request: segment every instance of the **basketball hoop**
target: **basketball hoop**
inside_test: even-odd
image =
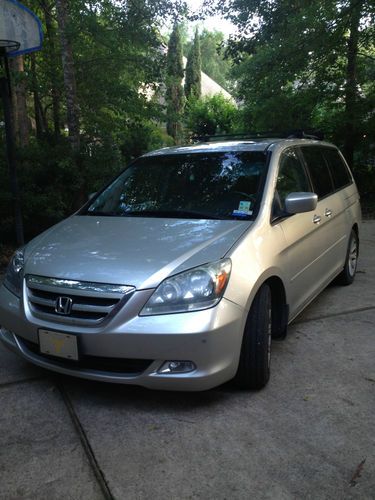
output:
[[[12,40],[6,40],[0,39],[0,54],[3,53],[8,54],[12,52],[17,51],[20,47],[20,43],[16,41]]]
[[[16,0],[0,0],[0,56],[12,57],[40,50],[42,46],[43,36],[41,23],[38,17],[32,11]]]

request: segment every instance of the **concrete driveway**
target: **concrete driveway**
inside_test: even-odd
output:
[[[355,283],[349,287],[330,287],[291,325],[287,341],[274,343],[271,382],[262,392],[240,392],[229,384],[208,392],[191,394],[152,392],[141,388],[109,385],[56,376],[27,364],[0,346],[0,499],[7,499],[165,499],[375,499],[375,222],[365,222],[363,226],[360,263]]]

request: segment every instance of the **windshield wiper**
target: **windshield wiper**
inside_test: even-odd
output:
[[[112,212],[94,211],[86,211],[83,213],[79,215],[97,216],[118,216],[122,214],[120,214],[116,212]]]
[[[215,219],[219,220],[227,217],[220,217],[216,215],[186,210],[179,210],[151,210],[127,211],[122,213],[121,216],[138,217],[147,217],[170,218],[179,218],[202,219]]]

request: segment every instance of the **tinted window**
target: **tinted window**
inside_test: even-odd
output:
[[[100,194],[82,214],[91,215],[196,218],[253,218],[255,208],[262,195],[262,179],[266,171],[267,156],[262,152],[223,152],[219,153],[203,153],[168,155],[158,155],[140,158],[132,164],[109,186]]]
[[[329,166],[333,180],[335,189],[338,189],[347,185],[351,183],[352,181],[351,177],[347,168],[338,151],[332,148],[328,148],[323,150],[323,154]]]
[[[310,191],[310,187],[304,168],[295,151],[290,149],[283,153],[281,157],[278,177],[277,182],[277,188],[279,196],[283,199],[290,193],[295,192],[306,192]]]
[[[274,215],[278,215],[278,212],[285,210],[285,199],[287,195],[293,192],[310,192],[311,188],[304,168],[294,149],[289,149],[283,153],[280,160],[280,164],[276,188],[274,204]]]
[[[309,170],[313,185],[313,191],[321,198],[329,194],[334,190],[328,166],[323,156],[321,148],[312,146],[313,147],[302,147],[301,149]]]

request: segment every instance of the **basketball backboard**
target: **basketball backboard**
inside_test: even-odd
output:
[[[31,11],[17,0],[0,0],[0,50],[5,51],[7,56],[15,56],[32,52],[41,49],[43,39],[43,35],[41,23],[37,16]]]

